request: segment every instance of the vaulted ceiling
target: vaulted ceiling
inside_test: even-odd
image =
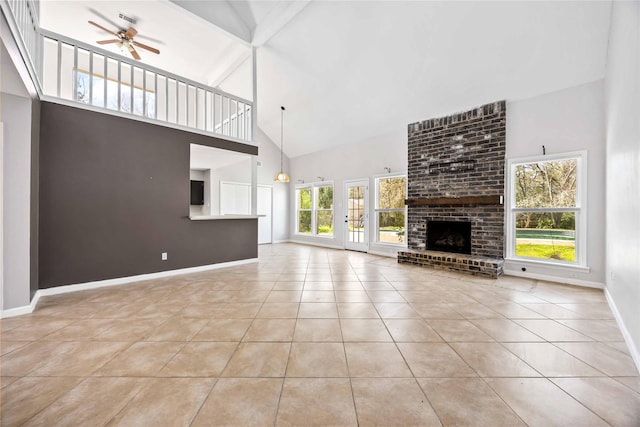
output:
[[[127,27],[118,17],[119,12],[138,18],[137,28],[141,42],[158,46],[161,56],[142,53],[144,62],[180,75],[220,87],[246,97],[251,96],[250,46],[257,46],[258,104],[258,126],[274,141],[280,141],[280,105],[286,106],[285,127],[285,154],[294,157],[332,147],[387,135],[391,144],[397,144],[405,136],[408,123],[469,108],[499,99],[518,100],[604,78],[611,1],[504,1],[500,2],[400,1],[176,1],[158,0],[136,1],[49,1],[42,1],[42,26],[51,30],[90,43],[106,37],[86,22],[91,19],[107,26]]]

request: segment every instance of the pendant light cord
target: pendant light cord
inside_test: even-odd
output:
[[[281,172],[285,171],[283,169],[283,116],[285,108],[284,106],[281,106],[281,166],[280,170]]]

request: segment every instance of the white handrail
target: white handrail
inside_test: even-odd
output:
[[[189,129],[242,142],[253,142],[253,102],[226,92],[139,62],[127,57],[39,28],[38,17],[38,1],[0,0],[0,4],[16,39],[20,39],[22,53],[29,68],[41,99],[63,100],[67,103],[84,105],[93,110],[100,109],[121,115],[140,117],[147,121],[161,122],[173,127]]]

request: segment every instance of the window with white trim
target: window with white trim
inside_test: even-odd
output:
[[[507,221],[507,258],[529,260],[549,263],[586,266],[586,151],[511,160],[508,163],[510,181]]]
[[[405,204],[406,192],[406,175],[397,175],[376,178],[375,183],[375,228],[376,242],[380,243],[391,244],[404,245],[406,241],[406,208]]]
[[[323,237],[333,237],[334,223],[333,207],[334,205],[333,184],[324,182],[305,186],[296,187],[296,233],[301,234]]]

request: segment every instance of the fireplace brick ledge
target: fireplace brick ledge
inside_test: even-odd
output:
[[[500,258],[498,259],[464,254],[426,250],[404,250],[398,252],[398,263],[414,265],[424,267],[431,267],[444,270],[453,271],[480,276],[488,277],[496,279],[503,274],[504,259]]]

